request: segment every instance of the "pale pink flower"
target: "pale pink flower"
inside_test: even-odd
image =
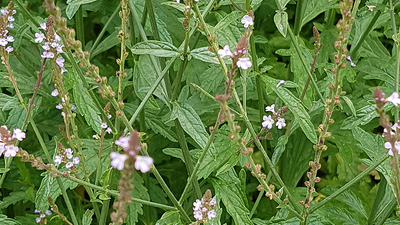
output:
[[[135,169],[139,170],[143,173],[145,173],[149,171],[153,163],[153,159],[151,157],[145,156],[136,156],[135,167]]]
[[[110,154],[111,162],[111,166],[116,169],[121,171],[122,169],[123,171],[125,161],[128,157],[127,155],[118,153],[119,152],[113,152]]]

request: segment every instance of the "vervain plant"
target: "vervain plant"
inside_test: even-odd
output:
[[[399,109],[400,55],[399,2],[391,0],[220,0],[216,1],[190,0],[133,0],[110,1],[105,0],[29,1],[14,0],[2,3],[0,13],[1,92],[0,97],[0,176],[0,224],[130,224],[239,224],[400,224]]]

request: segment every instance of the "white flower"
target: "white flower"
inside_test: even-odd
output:
[[[129,148],[129,144],[130,136],[126,136],[128,137],[122,137],[119,139],[115,141],[115,144],[121,147],[125,150]]]
[[[73,167],[74,164],[72,162],[68,162],[65,166],[68,170],[70,168]]]
[[[46,39],[45,35],[42,33],[35,33],[35,38],[37,38],[33,41],[36,43],[40,43],[45,39]]]
[[[56,33],[54,34],[55,40],[56,42],[60,42],[61,41],[61,37],[57,34]]]
[[[245,29],[246,28],[248,28],[248,26],[252,26],[254,25],[253,18],[248,15],[246,15],[241,19],[241,23],[244,24]]]
[[[41,23],[39,28],[37,29],[41,29],[46,30],[46,26],[47,28],[46,23]]]
[[[249,58],[247,57],[243,58],[239,58],[239,59],[236,64],[237,64],[238,67],[244,69],[242,70],[246,70],[252,66],[252,64]]]
[[[202,205],[202,202],[198,199],[194,202],[193,203],[193,210],[196,211],[200,209]]]
[[[54,89],[51,93],[51,96],[55,97],[59,95],[59,93],[58,89]]]
[[[61,103],[60,102],[57,106],[56,104],[56,109],[57,109],[61,110],[63,107]]]
[[[0,145],[0,157],[2,155],[5,150],[5,146],[6,144],[1,142]]]
[[[8,44],[7,40],[4,38],[0,38],[0,45],[4,47]]]
[[[74,162],[72,163],[76,165],[79,164],[80,160],[79,157],[74,157],[72,162]]]
[[[101,125],[102,130],[103,129],[106,129],[108,127],[106,122],[103,122]]]
[[[0,11],[3,16],[7,15],[9,12],[5,9],[1,9]]]
[[[286,126],[285,119],[283,118],[278,118],[278,122],[277,120],[276,125],[278,128],[279,129],[281,129]]]
[[[6,153],[5,151],[4,156],[7,158],[11,157],[15,157],[17,152],[18,152],[19,149],[17,149],[19,148],[13,145],[7,145],[6,147],[5,145]]]
[[[180,2],[180,0],[176,0],[177,4],[181,3]]]
[[[7,48],[5,49],[7,53],[10,53],[14,50],[12,46],[7,46],[9,47],[5,47]]]
[[[265,109],[266,112],[270,112],[269,111],[273,113],[276,112],[274,110],[275,104],[270,105],[272,106],[267,106]]]
[[[72,104],[71,106],[71,110],[76,110],[76,106]]]
[[[397,92],[393,92],[391,96],[386,99],[387,102],[391,102],[393,105],[397,107],[400,103],[400,101],[399,94]]]
[[[58,57],[56,60],[57,65],[62,68],[63,66],[64,68],[64,65],[65,59],[61,57]]]
[[[136,170],[140,170],[143,173],[145,173],[149,171],[153,163],[153,159],[151,157],[145,156],[136,156],[135,167]]]
[[[26,136],[24,132],[18,128],[13,130],[13,134],[12,138],[14,138],[18,140],[18,141],[22,141]]]
[[[14,42],[14,37],[12,36],[7,36],[6,40],[9,42]]]
[[[228,45],[225,45],[223,49],[220,49],[219,48],[218,53],[220,56],[222,58],[226,56],[232,56],[232,52],[230,50]]]
[[[389,150],[388,153],[390,156],[394,156],[392,149],[392,146],[390,142],[386,142],[384,145],[385,148]],[[395,148],[397,151],[399,155],[400,153],[400,142],[398,141],[396,141],[395,144]]]
[[[52,212],[51,210],[46,210],[45,215],[49,216],[53,213]]]
[[[70,159],[73,157],[73,152],[71,148],[66,148],[65,151],[66,156],[69,160]]]
[[[125,161],[128,157],[127,155],[118,153],[119,152],[113,152],[110,154],[111,162],[111,166],[116,169],[121,171],[122,169],[123,171]]]
[[[111,119],[112,117],[112,115],[110,114],[106,116],[108,117],[106,118]]]
[[[203,215],[201,211],[195,211],[193,216],[194,216],[195,219],[199,221],[203,220]]]
[[[207,215],[209,220],[214,219],[212,218],[216,218],[216,212],[213,210],[209,210],[211,211],[208,211]]]
[[[215,198],[212,198],[209,204],[211,205],[209,206],[216,206],[217,203]]]
[[[57,155],[55,156],[53,161],[55,165],[58,165],[62,163],[62,156]]]
[[[8,16],[8,18],[7,18],[9,22],[11,22],[15,21],[14,17],[12,16]]]
[[[65,117],[65,113],[63,112],[61,112],[62,117],[66,118]]]
[[[40,223],[42,219],[41,217],[38,217],[35,219],[36,223]]]
[[[59,54],[64,53],[63,49],[61,49],[65,46],[61,45],[58,45],[56,49],[57,53]]]
[[[276,89],[277,88],[281,85],[285,83],[285,81],[284,80],[280,80],[278,84],[276,85]]]
[[[112,130],[109,126],[105,131],[106,133],[111,134]]]
[[[96,134],[91,137],[94,139],[99,139],[99,138],[98,134]]]
[[[270,114],[267,118],[267,116],[263,116],[263,120],[265,121],[262,122],[262,126],[264,127],[268,127],[266,128],[271,129],[273,124],[274,124],[274,120],[272,118]]]

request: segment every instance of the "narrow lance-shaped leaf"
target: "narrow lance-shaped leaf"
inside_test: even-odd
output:
[[[288,16],[286,12],[282,11],[278,11],[275,15],[274,18],[274,22],[279,32],[285,37],[286,37],[287,32],[288,20]]]
[[[144,42],[140,42],[132,46],[131,50],[133,54],[140,55],[146,54],[153,55],[159,57],[178,57],[180,54],[175,46],[169,43],[160,41],[149,40]]]

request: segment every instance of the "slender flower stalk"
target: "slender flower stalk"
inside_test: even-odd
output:
[[[329,125],[334,122],[331,117],[335,107],[340,104],[340,95],[345,94],[341,90],[340,83],[341,85],[341,72],[346,66],[347,41],[348,31],[350,30],[350,26],[354,18],[350,12],[353,4],[351,0],[343,0],[339,5],[342,15],[342,17],[336,25],[339,32],[339,39],[333,44],[338,52],[334,55],[335,63],[335,67],[331,69],[332,73],[334,74],[333,79],[333,83],[329,84],[330,96],[326,101],[326,107],[323,122],[318,127],[319,136],[318,143],[314,145],[315,155],[314,160],[309,162],[311,168],[309,172],[306,173],[309,180],[305,182],[307,188],[307,192],[305,200],[300,202],[303,206],[303,219],[302,223],[307,223],[308,209],[313,198],[312,193],[316,192],[314,185],[322,179],[316,175],[318,171],[321,167],[320,160],[323,151],[327,150],[327,145],[325,145],[325,139],[331,136],[331,132],[328,132]]]

